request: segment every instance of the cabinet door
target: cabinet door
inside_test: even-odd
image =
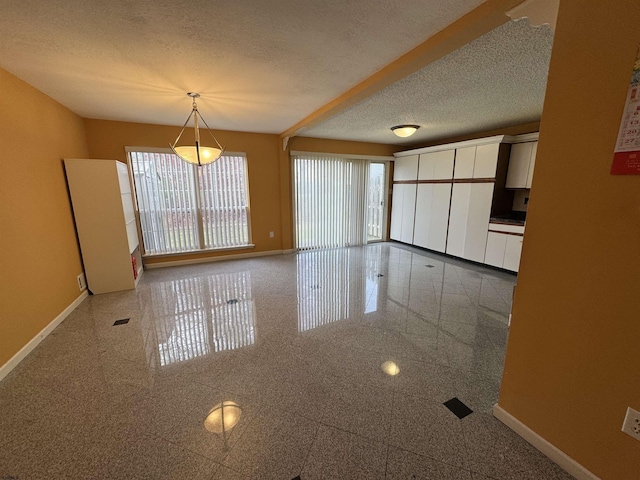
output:
[[[413,238],[415,215],[415,208],[417,185],[415,184],[405,184],[403,191],[402,225],[400,240],[402,242],[412,244],[413,242]]]
[[[404,195],[403,188],[406,185],[400,184],[393,185],[392,194],[391,222],[390,229],[390,239],[400,241],[402,229],[402,217]]]
[[[453,179],[453,168],[454,164],[455,150],[445,150],[447,151],[432,152],[420,155],[420,162],[418,174],[418,180],[432,180]]]
[[[532,184],[532,179],[534,170],[535,162],[537,151],[538,142],[532,142],[532,147],[529,165],[527,178],[526,183],[526,188],[530,189]]]
[[[430,219],[429,238],[427,248],[444,253],[446,248],[450,210],[452,188],[452,184],[448,183],[443,183],[439,184],[433,184],[433,188]]]
[[[495,178],[497,166],[498,156],[500,146],[499,142],[494,144],[482,145],[476,147],[476,150],[473,178]]]
[[[453,177],[455,150],[446,150],[448,151],[436,152],[434,154],[434,171],[433,178],[436,180],[451,180]]]
[[[468,179],[473,178],[474,167],[476,152],[476,147],[471,147],[461,148],[456,150],[455,160],[454,179]]]
[[[394,164],[394,181],[417,180],[418,160],[418,155],[410,155],[412,156],[400,157],[395,159]]]
[[[492,232],[488,232],[484,263],[496,267],[503,268],[504,258],[506,246],[507,238],[509,235],[502,233]]]
[[[464,253],[467,224],[471,194],[471,183],[455,183],[453,187],[451,198],[451,203],[448,232],[447,238],[446,253],[454,256],[463,257]]]
[[[433,190],[434,184],[419,184],[417,188],[413,244],[424,248],[428,248],[430,228],[432,219]]]
[[[506,243],[503,267],[504,268],[511,271],[518,272],[522,248],[523,237],[515,235],[507,235],[507,239]]]
[[[416,193],[416,184],[395,184],[393,189],[392,200],[392,207],[391,228],[390,235],[391,239],[407,243],[413,243],[413,235]]]
[[[494,183],[473,183],[471,187],[469,206],[466,229],[463,258],[478,262],[484,262],[489,223],[493,197]]]
[[[509,162],[507,177],[505,187],[508,188],[527,188],[528,175],[532,150],[532,142],[512,144]]]

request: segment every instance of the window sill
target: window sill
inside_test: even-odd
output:
[[[248,244],[246,245],[230,247],[224,247],[209,249],[196,250],[177,252],[173,253],[153,254],[148,254],[142,255],[142,259],[151,259],[168,258],[180,256],[195,255],[211,253],[217,253],[234,251],[251,249],[255,248],[255,244]]]

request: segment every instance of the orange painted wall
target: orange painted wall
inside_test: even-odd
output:
[[[291,200],[291,162],[289,156],[290,149],[336,153],[353,153],[367,155],[390,155],[394,148],[386,145],[316,139],[295,138],[290,141],[287,150],[283,150],[283,144],[278,135],[215,130],[216,137],[227,151],[247,153],[251,209],[251,226],[252,238],[255,248],[247,250],[201,253],[145,259],[146,265],[243,253],[287,250],[293,248],[293,230]],[[169,143],[174,141],[179,132],[179,127],[89,119],[84,119],[90,158],[113,159],[127,162],[125,146],[134,146],[168,148]],[[275,232],[275,238],[268,237],[270,230]]]
[[[242,250],[213,253],[203,253],[144,260],[147,265],[164,261],[174,261],[252,252],[263,252],[282,249],[282,238],[291,236],[288,231],[282,232],[281,209],[280,167],[278,153],[279,139],[277,135],[215,130],[216,138],[229,152],[246,152],[248,162],[248,176],[250,195],[251,233],[255,248],[248,250]],[[174,141],[180,131],[179,127],[99,120],[85,119],[90,158],[107,159],[114,159],[126,162],[127,158],[125,146],[136,146],[166,148]],[[274,238],[269,237],[270,230],[275,232]]]
[[[82,157],[87,155],[84,127],[81,118],[50,98],[4,70],[0,68],[0,139],[1,151],[0,203],[0,367],[4,364],[53,320],[80,295],[76,277],[83,271],[62,162],[63,157]]]
[[[640,176],[610,176],[613,152],[635,56],[640,40],[640,1],[618,0],[614,2],[562,0],[553,48],[521,264],[517,286],[499,406],[602,479],[640,479],[640,443],[620,431],[627,406],[640,409]]]

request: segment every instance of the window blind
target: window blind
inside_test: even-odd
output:
[[[241,154],[226,154],[212,164],[200,167],[186,163],[172,153],[129,151],[145,254],[152,255],[187,252],[208,249],[242,246],[250,244],[248,188],[247,184],[246,157]]]
[[[367,239],[366,225],[367,207],[367,186],[369,161],[326,156],[293,155],[294,169],[295,209],[296,230],[295,234],[296,248],[300,250],[341,247],[366,244]]]

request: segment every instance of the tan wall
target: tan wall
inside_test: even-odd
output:
[[[512,415],[602,479],[639,479],[640,465],[640,443],[620,431],[627,406],[640,409],[640,176],[611,176],[609,172],[631,71],[640,39],[640,1],[620,0],[615,2],[562,0],[554,43],[524,245],[499,404]]]
[[[62,162],[63,157],[84,157],[87,153],[83,123],[80,117],[4,70],[0,68],[0,143],[2,147],[0,184],[0,367],[4,364],[54,319],[80,295],[76,276],[83,272]]]
[[[251,252],[262,252],[282,249],[282,238],[290,236],[288,231],[282,232],[281,209],[280,166],[278,156],[279,139],[277,135],[224,131],[215,130],[215,135],[219,142],[230,152],[243,152],[247,154],[250,196],[251,232],[255,249],[215,253],[202,253],[145,260],[146,264],[217,256]],[[127,161],[125,146],[136,146],[166,148],[174,141],[179,132],[179,127],[100,120],[85,119],[90,158]],[[275,232],[274,238],[269,237],[270,230]]]
[[[252,240],[255,245],[254,249],[211,253],[200,253],[144,260],[147,265],[157,263],[221,256],[240,253],[286,250],[293,248],[293,231],[291,201],[291,164],[288,153],[290,149],[336,153],[353,153],[369,155],[390,155],[394,148],[387,146],[374,144],[316,139],[292,139],[285,152],[281,139],[276,135],[215,130],[215,136],[227,151],[243,152],[247,153],[251,212],[251,224]],[[125,146],[134,146],[168,148],[169,143],[174,141],[179,131],[179,127],[88,119],[84,119],[90,158],[126,160]],[[275,238],[269,238],[269,231],[275,231]]]
[[[400,149],[398,146],[372,143],[325,139],[306,137],[295,137],[290,140],[288,145],[289,150],[311,152],[331,153],[363,155],[392,156],[394,152],[405,150],[406,148]]]

